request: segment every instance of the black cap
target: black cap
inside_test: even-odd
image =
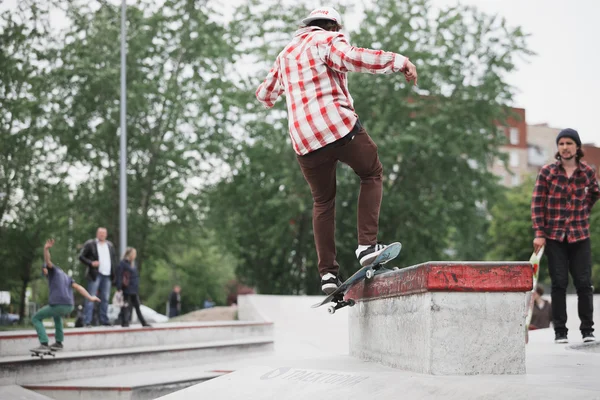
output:
[[[568,137],[574,140],[577,146],[581,148],[581,141],[578,132],[575,130],[570,128],[566,128],[566,129],[561,130],[556,139],[556,144],[558,145],[559,140],[564,137]]]

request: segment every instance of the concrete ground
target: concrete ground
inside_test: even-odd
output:
[[[567,398],[600,399],[600,344],[583,345],[577,327],[576,297],[569,296],[569,311],[570,345],[553,344],[554,335],[551,329],[532,331],[527,349],[527,373],[523,375],[436,376],[413,373],[358,360],[348,355],[348,322],[346,309],[339,310],[335,315],[329,315],[324,307],[316,309],[309,308],[322,297],[292,296],[254,296],[252,301],[264,316],[275,322],[275,353],[269,356],[219,363],[206,367],[206,370],[235,370],[236,372],[188,388],[161,398],[167,400],[178,400],[204,398],[235,399],[242,396],[247,399],[322,399],[334,397],[349,399],[365,399],[375,396],[385,399],[409,398],[414,399],[446,398],[475,399],[526,399],[539,398],[563,400]],[[595,299],[597,314],[600,309],[600,296]],[[402,340],[402,333],[398,331],[398,336],[389,340]]]

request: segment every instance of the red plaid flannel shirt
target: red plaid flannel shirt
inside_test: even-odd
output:
[[[348,43],[343,33],[327,31],[317,27],[306,27],[295,32],[293,40],[280,53],[266,78],[256,91],[256,98],[267,107],[271,108],[280,95],[285,93],[287,105],[290,135],[295,152],[300,155],[314,151],[347,135],[353,128],[358,118],[353,105],[353,100],[348,89],[347,72],[359,72],[388,74],[403,71],[409,59],[396,53],[353,47]]]
[[[537,178],[533,193],[531,208],[533,225],[535,236],[558,241],[562,241],[566,238],[570,242],[576,242],[589,238],[589,216],[593,206],[600,196],[600,189],[593,169],[582,161],[569,179],[561,163],[561,161],[542,167]]]

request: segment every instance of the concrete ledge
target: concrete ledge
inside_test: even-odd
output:
[[[386,365],[416,372],[439,375],[504,374],[525,374],[525,334],[526,292],[532,289],[532,269],[529,263],[494,263],[472,262],[451,263],[431,262],[377,276],[371,281],[363,281],[347,293],[346,298],[352,298],[359,303],[349,311],[350,354],[365,360],[376,361]]]
[[[157,324],[150,328],[143,328],[139,325],[127,328],[116,327],[102,327],[65,329],[65,338],[64,343],[66,351],[83,351],[170,345],[241,339],[255,337],[272,336],[274,327],[272,323],[259,321],[212,321],[210,322],[175,323]],[[37,334],[33,330],[27,330],[0,332],[0,357],[22,355],[29,355],[29,349],[38,344]],[[54,330],[48,330],[48,335],[52,340],[54,336]]]

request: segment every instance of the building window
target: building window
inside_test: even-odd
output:
[[[512,186],[518,186],[520,183],[520,176],[515,174],[516,175],[512,175],[511,182]]]
[[[517,128],[511,127],[509,133],[510,131],[510,143],[513,145],[518,145],[519,143],[519,131]]]
[[[505,127],[501,126],[497,126],[497,132],[498,136],[503,137],[507,136],[506,135]]]
[[[509,154],[509,163],[510,167],[518,167],[519,165],[519,156],[517,152],[515,151],[511,151]]]
[[[540,146],[528,144],[528,165],[536,167],[542,167],[548,160],[548,155],[545,149]]]

